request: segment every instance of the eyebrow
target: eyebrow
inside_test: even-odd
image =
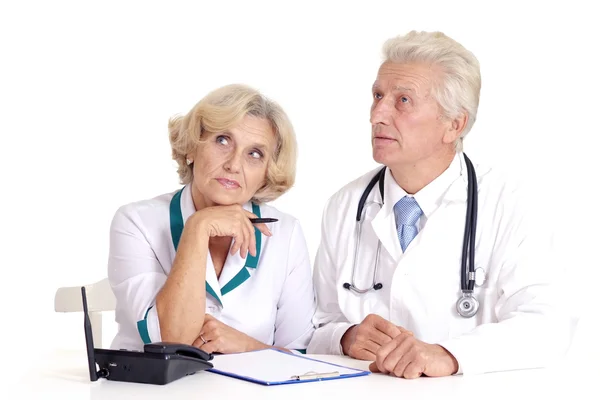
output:
[[[393,86],[392,90],[395,91],[401,91],[416,92],[412,89],[407,87],[401,86]],[[376,83],[375,83],[372,88],[373,90],[378,89],[380,89],[380,86]]]
[[[410,88],[399,86],[394,86],[393,89],[395,91],[405,91],[414,92],[414,90]]]
[[[256,142],[247,147],[252,147],[256,149],[261,151],[266,152],[269,147],[266,143]],[[231,137],[235,140],[235,134],[234,134],[229,130],[225,130],[225,131],[218,133],[218,132],[214,134],[218,135],[223,135],[223,134],[227,135]]]
[[[257,143],[249,147],[253,147],[264,152],[268,149],[268,146],[263,144]]]

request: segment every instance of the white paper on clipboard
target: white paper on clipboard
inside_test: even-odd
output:
[[[207,371],[266,385],[272,385],[315,381],[347,378],[368,375],[370,372],[321,361],[305,356],[296,355],[273,349],[267,349],[258,351],[221,355],[215,355],[211,362],[215,367]]]

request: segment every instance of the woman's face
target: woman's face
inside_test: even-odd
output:
[[[214,133],[206,132],[202,136],[203,141],[193,154],[189,154],[187,158],[193,161],[193,173],[192,194],[196,210],[206,207],[218,205],[244,204],[249,201],[260,188],[265,184],[266,178],[267,166],[273,156],[276,146],[276,136],[267,120],[251,116],[245,116],[241,123],[227,131]]]

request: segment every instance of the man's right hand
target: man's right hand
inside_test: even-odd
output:
[[[370,314],[359,324],[353,326],[345,332],[341,340],[342,349],[344,354],[356,359],[373,361],[376,360],[376,353],[381,346],[390,342],[397,336],[402,333],[408,333],[412,335],[411,332],[395,325],[378,315],[374,314]]]

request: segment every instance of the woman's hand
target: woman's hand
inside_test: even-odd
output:
[[[252,224],[249,218],[257,218],[256,215],[243,209],[241,205],[230,205],[228,206],[218,206],[205,208],[197,212],[192,216],[205,234],[209,237],[232,237],[234,242],[231,248],[232,255],[239,251],[242,258],[245,258],[249,251],[252,256],[256,256],[256,243],[254,226],[267,236],[272,235],[268,227],[264,224]]]
[[[206,313],[203,327],[200,336],[194,341],[193,345],[208,353],[223,353],[221,354],[244,352],[268,348],[271,347],[252,338],[245,334],[238,331],[219,321],[210,315]]]

